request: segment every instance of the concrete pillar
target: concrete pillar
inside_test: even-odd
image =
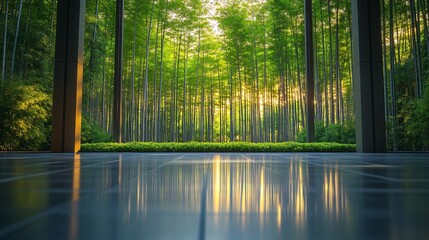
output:
[[[52,141],[51,150],[54,152],[77,152],[80,150],[81,132],[81,120],[82,92],[84,33],[85,0],[58,0],[56,35],[55,64],[54,71],[54,88],[52,118]]]
[[[353,64],[354,68],[353,77],[354,96],[356,119],[356,140],[358,152],[386,152],[386,146],[385,118],[384,103],[383,76],[381,33],[380,0],[352,0],[352,14],[353,24],[352,28],[353,40]]]

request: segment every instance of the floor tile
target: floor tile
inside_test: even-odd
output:
[[[370,154],[348,153],[84,153],[80,154],[22,153],[1,153],[0,161],[0,239],[244,239],[427,239],[429,232],[427,221],[429,217],[429,153]]]

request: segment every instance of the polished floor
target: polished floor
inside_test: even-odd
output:
[[[26,154],[15,154],[1,153],[0,158],[0,239],[212,239],[424,239],[429,239],[429,154],[407,154],[309,153],[188,153],[84,153],[79,155],[42,153]]]

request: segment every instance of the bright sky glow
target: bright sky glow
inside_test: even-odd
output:
[[[208,11],[207,18],[209,24],[212,29],[213,33],[216,35],[220,35],[222,34],[222,30],[219,28],[219,24],[217,20],[215,20],[215,18],[217,15],[217,9],[219,6],[223,6],[227,3],[226,2],[225,0],[208,0],[206,4],[206,7]]]
[[[207,8],[207,15],[205,16],[213,32],[213,34],[218,35],[216,36],[222,35],[222,31],[219,27],[219,23],[218,22],[215,18],[218,14],[217,13],[218,8],[222,8],[226,6],[232,0],[203,0],[203,5],[204,3],[206,10]],[[266,0],[245,0],[242,2],[247,2],[251,4],[252,5],[256,4],[260,6],[266,2]]]

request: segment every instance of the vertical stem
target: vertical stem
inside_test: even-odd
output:
[[[23,0],[20,0],[20,3],[18,13],[17,23],[16,28],[15,39],[13,47],[11,63],[11,79],[13,76],[14,70],[15,56],[16,48],[18,39],[20,23],[22,8]]]
[[[312,19],[312,0],[305,0],[304,3],[305,26],[305,30],[306,66],[306,89],[307,97],[306,102],[307,106],[306,111],[307,109],[307,119],[306,117],[307,123],[306,125],[307,129],[307,142],[313,142],[314,140],[315,129],[314,122],[314,63],[313,40],[313,34],[312,30],[313,26]]]
[[[6,0],[6,4],[5,19],[4,35],[3,50],[2,67],[2,82],[5,78],[5,73],[6,55],[6,46],[7,40],[8,16],[8,10],[9,0]]]
[[[115,61],[114,84],[113,112],[113,137],[114,141],[119,143],[122,142],[122,75],[123,43],[123,34],[124,12],[124,0],[116,0],[116,21],[115,44]]]

